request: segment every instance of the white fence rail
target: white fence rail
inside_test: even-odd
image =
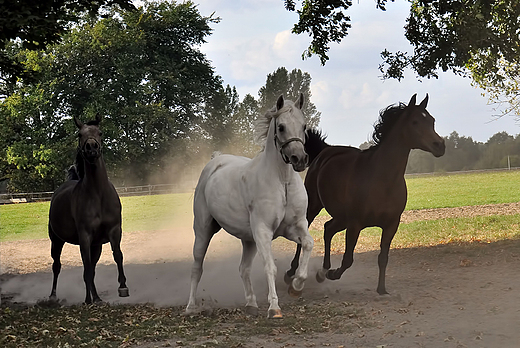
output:
[[[152,195],[172,193],[181,193],[193,191],[195,189],[196,181],[194,181],[187,185],[185,181],[183,185],[179,184],[166,184],[148,185],[125,187],[117,187],[116,190],[121,197],[128,196],[133,196]],[[44,201],[47,201],[51,199],[53,192],[37,192],[35,193],[12,193],[0,194],[0,204],[20,203]],[[406,174],[406,177],[437,175],[452,175],[473,173],[486,172],[496,172],[514,170],[520,170],[520,167],[511,168],[491,169],[436,173],[428,173]]]
[[[155,195],[160,194],[189,192],[190,190],[194,190],[194,187],[191,189],[185,185],[175,184],[160,184],[156,185],[148,185],[125,187],[117,187],[116,190],[121,197],[128,196]],[[35,193],[12,193],[0,194],[0,204],[20,203],[44,201],[48,201],[51,199],[53,192],[37,192]]]

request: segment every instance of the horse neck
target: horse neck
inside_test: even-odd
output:
[[[387,178],[391,180],[396,177],[404,177],[411,148],[405,144],[399,133],[392,132],[384,142],[380,143],[375,150],[374,155],[377,159],[374,163],[377,163],[377,168],[381,168],[383,173],[383,177]]]
[[[274,138],[275,136],[275,118],[273,117],[270,122],[270,124],[266,140],[265,147],[263,154],[263,162],[262,168],[269,171],[274,172],[280,177],[281,181],[287,182],[291,176],[293,170],[291,165],[285,163],[283,160],[279,150],[277,149]]]
[[[84,160],[84,167],[85,173],[83,179],[83,183],[89,185],[94,188],[96,187],[100,188],[100,189],[109,184],[109,182],[105,164],[102,156],[98,157],[93,163],[87,162],[89,161]]]

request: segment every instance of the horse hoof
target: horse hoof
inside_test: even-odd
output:
[[[303,290],[298,290],[294,289],[294,288],[291,282],[288,288],[288,292],[291,297],[297,298],[301,297]]]
[[[341,278],[341,274],[338,275],[336,271],[338,270],[328,270],[325,275],[327,279],[332,280],[337,280]]]
[[[258,307],[250,306],[246,306],[245,311],[246,315],[255,317],[258,316]]]
[[[119,297],[128,297],[129,295],[129,289],[125,287],[126,288],[120,288],[118,289]]]
[[[321,269],[323,270],[318,270],[316,274],[316,279],[318,283],[323,283],[325,281],[326,277],[326,270],[325,270]]]
[[[387,289],[377,289],[378,294],[381,295],[389,295],[389,293],[385,290]]]
[[[268,314],[268,319],[282,319],[283,317],[281,310],[282,309],[269,309]]]
[[[292,282],[293,276],[289,276],[288,271],[284,274],[284,282],[288,285],[290,285]]]
[[[200,314],[200,310],[196,307],[187,307],[184,314],[187,316],[194,316]]]

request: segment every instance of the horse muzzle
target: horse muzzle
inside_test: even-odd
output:
[[[431,153],[436,157],[440,157],[444,155],[445,153],[446,145],[445,147],[445,142],[443,138],[439,138],[441,139],[438,141],[434,141],[431,148]]]
[[[101,146],[99,142],[95,139],[88,139],[84,144],[81,150],[81,152],[84,158],[90,161],[94,160],[100,157],[101,155]]]
[[[286,164],[291,164],[294,170],[298,172],[304,171],[307,166],[309,157],[307,153],[301,148],[294,146],[291,148],[285,146],[280,148],[280,153],[283,160]],[[286,153],[289,152],[289,154]]]

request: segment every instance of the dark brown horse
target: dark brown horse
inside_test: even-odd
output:
[[[336,281],[353,262],[353,253],[361,230],[367,227],[376,226],[382,228],[381,249],[378,259],[379,273],[377,292],[386,295],[385,275],[390,245],[399,225],[401,215],[407,202],[407,190],[404,176],[409,154],[411,149],[421,149],[439,157],[445,153],[445,141],[434,131],[434,119],[426,110],[428,96],[417,106],[415,94],[407,105],[402,103],[389,107],[381,112],[379,122],[375,127],[373,138],[375,145],[366,150],[345,146],[329,146],[318,131],[309,131],[305,149],[309,156],[310,165],[305,181],[309,202],[307,213],[307,218],[309,225],[324,207],[333,218],[325,223],[324,230],[325,253],[322,270],[318,271],[316,278],[320,283],[326,278]],[[345,251],[341,267],[331,270],[330,255],[331,240],[336,233],[346,229]],[[299,245],[296,254],[286,275],[286,281],[292,277],[298,265],[300,247]]]
[[[79,245],[84,268],[83,278],[86,286],[86,292],[85,303],[101,302],[94,284],[95,268],[101,254],[103,244],[110,242],[114,259],[118,268],[119,296],[124,297],[128,296],[128,290],[123,269],[123,257],[120,246],[122,232],[121,225],[121,205],[118,194],[108,178],[102,154],[101,132],[99,128],[100,118],[97,114],[96,119],[85,124],[74,117],[75,123],[79,130],[78,134],[79,140],[78,151],[76,159],[76,166],[71,167],[67,181],[56,190],[51,201],[49,216],[49,236],[51,240],[51,255],[53,259],[53,282],[50,299],[56,299],[56,291],[57,281],[61,268],[60,257],[64,243]]]

